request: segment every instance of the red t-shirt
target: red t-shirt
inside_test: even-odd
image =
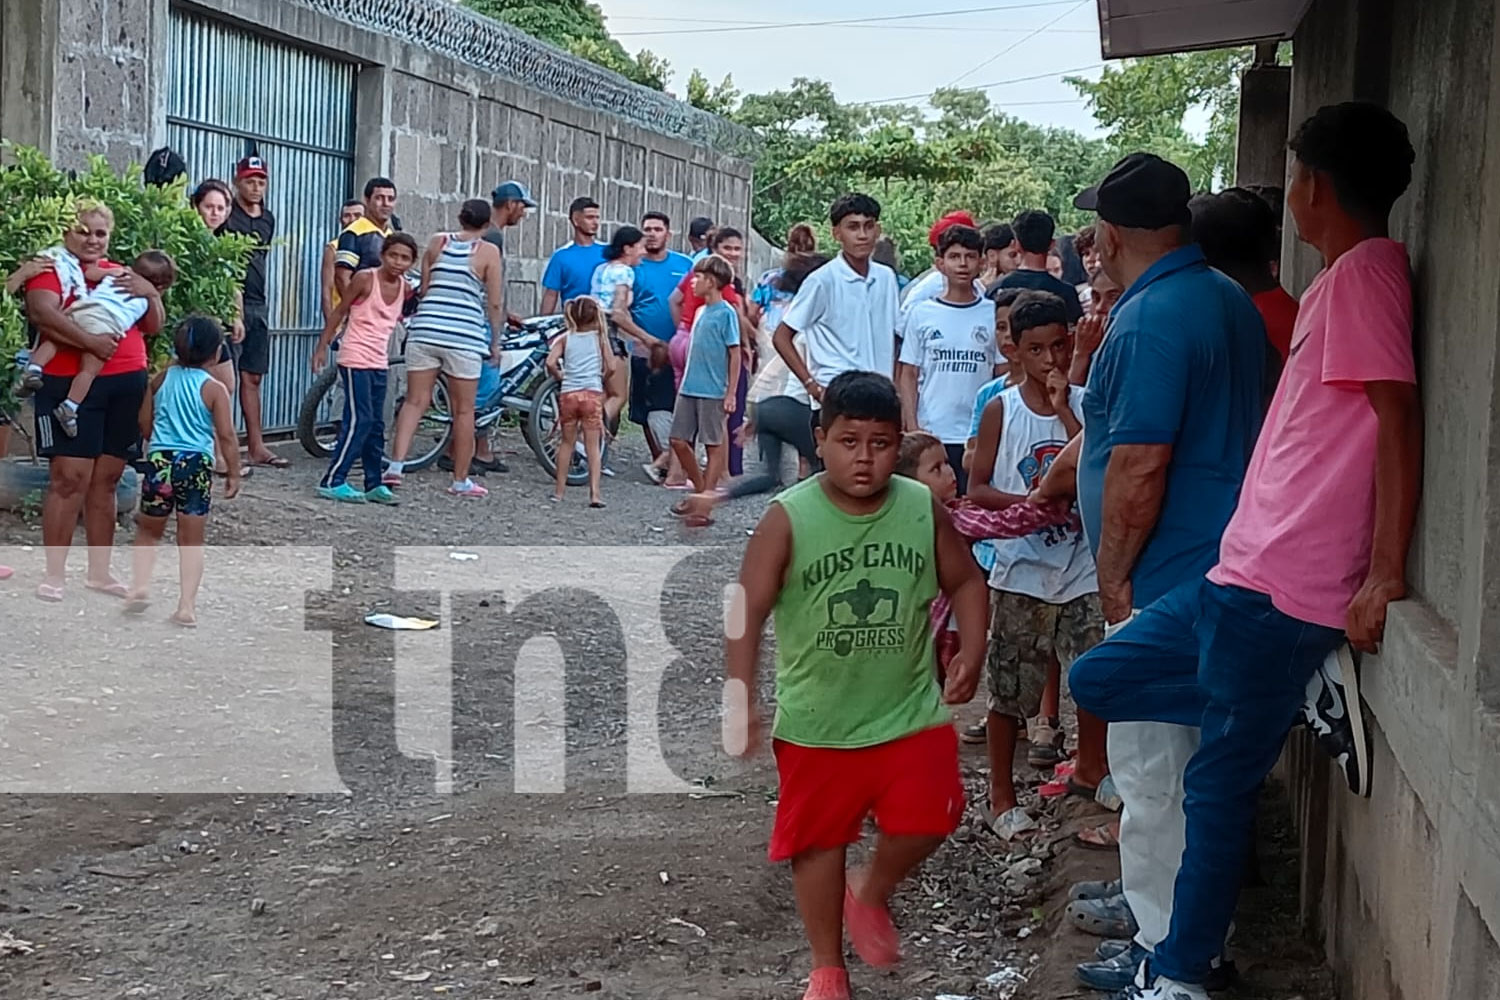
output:
[[[698,311],[705,302],[694,293],[692,286],[693,272],[689,272],[680,283],[679,288],[683,295],[682,312],[682,322],[686,328],[691,329],[694,320]],[[725,301],[736,307],[741,306],[741,297],[732,284],[723,288],[723,296]]]
[[[99,375],[112,375],[144,370],[148,367],[148,354],[143,335],[138,326],[132,326],[120,342],[115,352],[103,365]],[[81,352],[77,349],[56,342],[57,354],[44,368],[44,374],[71,378],[79,373]],[[62,298],[61,283],[54,271],[48,271],[28,282],[24,291],[41,290],[51,291]],[[106,259],[97,263],[104,267],[119,267]],[[73,304],[75,296],[60,303],[64,309]]]
[[[1288,358],[1294,329],[1299,309],[1299,302],[1282,288],[1278,287],[1252,296],[1254,304],[1262,316],[1267,332],[1268,339],[1284,363]]]

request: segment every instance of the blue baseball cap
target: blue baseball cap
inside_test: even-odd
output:
[[[497,186],[492,193],[492,204],[498,205],[507,201],[519,201],[529,208],[537,207],[537,203],[526,186],[518,181],[507,181]]]

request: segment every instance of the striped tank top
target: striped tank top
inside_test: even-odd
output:
[[[483,356],[490,354],[490,332],[486,311],[486,288],[472,270],[472,257],[481,240],[462,241],[449,236],[432,268],[428,289],[407,325],[408,340],[434,346],[471,352]]]
[[[203,386],[211,377],[206,370],[173,365],[167,369],[162,382],[155,395],[152,433],[148,451],[193,452],[213,457],[215,449],[214,424],[212,414],[202,397]]]

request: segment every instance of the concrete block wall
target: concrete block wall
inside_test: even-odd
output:
[[[1322,105],[1355,98],[1385,103],[1407,123],[1417,155],[1412,186],[1395,211],[1392,236],[1406,243],[1412,256],[1426,433],[1423,501],[1410,568],[1412,599],[1392,607],[1383,654],[1366,660],[1361,682],[1373,716],[1375,792],[1369,802],[1350,798],[1315,750],[1296,738],[1284,760],[1304,844],[1304,914],[1311,929],[1321,935],[1345,996],[1359,1000],[1479,1000],[1500,997],[1500,623],[1500,410],[1496,368],[1500,323],[1500,275],[1491,262],[1500,242],[1500,23],[1495,0],[1314,0],[1295,37],[1290,127]],[[1320,265],[1288,225],[1282,278],[1295,293],[1304,289]]]
[[[92,153],[104,154],[112,163],[141,162],[151,149],[157,72],[152,68],[161,12],[155,3],[138,0],[53,0],[59,23],[52,76],[52,153],[68,166],[81,165]]]

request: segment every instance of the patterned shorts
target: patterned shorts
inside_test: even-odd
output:
[[[1105,625],[1098,596],[1090,593],[1065,604],[1053,604],[1027,596],[991,589],[991,619],[986,668],[988,710],[1025,721],[1039,712],[1048,671],[1055,660],[1063,669],[1102,640]]]
[[[211,500],[213,464],[212,456],[197,452],[153,451],[146,456],[147,471],[141,487],[140,513],[150,517],[168,517],[175,511],[186,516],[204,516],[209,513]]]

